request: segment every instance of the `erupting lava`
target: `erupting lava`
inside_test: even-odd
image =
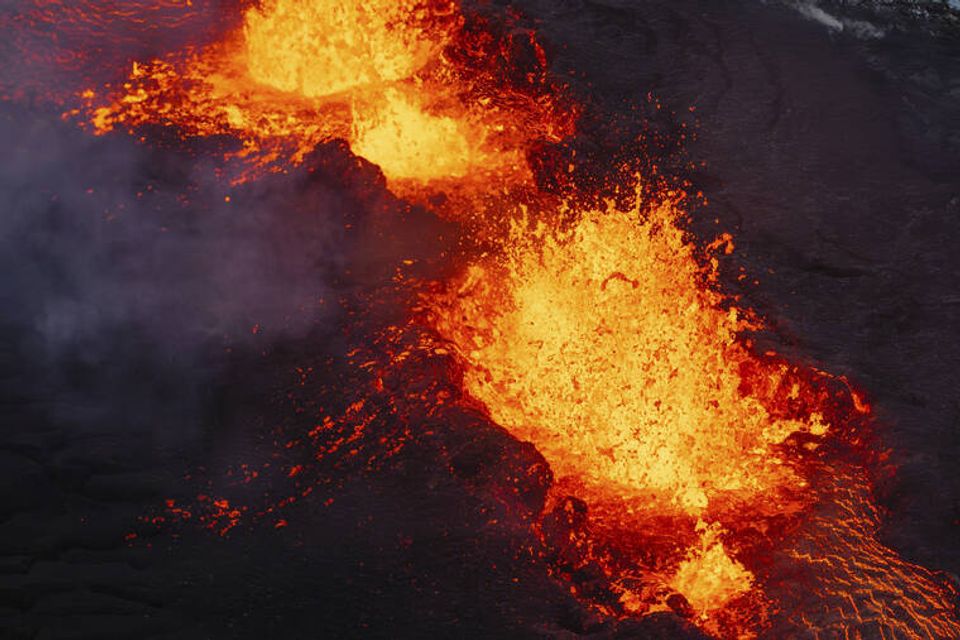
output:
[[[550,218],[572,220],[560,228],[522,216],[514,222],[502,253],[472,265],[436,304],[434,322],[439,332],[455,344],[468,366],[464,378],[469,393],[486,404],[492,418],[521,438],[536,443],[559,479],[554,491],[578,495],[622,524],[642,530],[645,514],[694,522],[698,540],[671,576],[661,575],[701,614],[716,610],[751,587],[752,575],[726,552],[718,522],[779,514],[799,508],[806,483],[779,447],[792,434],[803,434],[812,446],[829,431],[820,413],[811,412],[798,419],[771,414],[760,395],[746,390],[742,370],[753,358],[736,337],[746,325],[735,306],[721,310],[722,297],[704,284],[705,274],[675,221],[681,215],[670,197],[646,206],[638,198],[634,208],[566,212]],[[627,606],[644,611],[652,605],[625,591]],[[783,372],[771,367],[769,384],[775,388],[785,383]]]
[[[201,50],[175,53],[166,58],[135,64],[127,81],[103,100],[93,89],[84,92],[85,110],[96,134],[158,122],[175,126],[187,137],[230,135],[242,140],[243,148],[232,155],[249,158],[256,166],[276,168],[299,161],[320,142],[338,138],[347,139],[355,152],[382,168],[393,189],[410,196],[425,185],[450,187],[450,178],[458,184],[521,183],[530,180],[525,155],[536,140],[556,140],[570,132],[571,118],[561,113],[550,91],[522,93],[495,80],[497,58],[515,49],[515,40],[525,38],[532,53],[527,85],[544,85],[542,52],[531,34],[508,34],[501,39],[469,32],[456,4],[447,0],[400,2],[392,0],[268,0],[245,11],[243,24],[222,41]]]
[[[517,200],[498,216],[462,215],[464,232],[485,238],[484,252],[463,248],[453,279],[423,287],[411,321],[452,347],[463,371],[464,391],[493,421],[538,447],[556,476],[546,510],[537,526],[556,576],[592,606],[614,617],[674,610],[718,637],[960,638],[952,585],[901,559],[877,540],[878,518],[867,473],[869,410],[843,380],[757,353],[744,332],[758,327],[751,314],[720,294],[716,262],[702,259],[684,229],[682,192],[625,196],[630,206],[555,205],[555,196],[536,193],[526,157],[537,144],[573,134],[573,115],[548,77],[544,52],[530,31],[503,30],[467,18],[450,0],[268,0],[244,10],[240,24],[214,44],[135,64],[121,87],[83,92],[85,104],[69,115],[87,118],[96,134],[150,124],[174,126],[182,137],[229,136],[240,144],[232,154],[260,169],[286,170],[322,142],[342,137],[354,153],[381,167],[392,190],[406,197],[469,190],[474,196]],[[610,587],[590,592],[574,576],[596,568]],[[354,422],[349,443],[362,437],[362,398],[343,417]],[[710,251],[733,251],[726,236],[711,245]]]
[[[494,420],[537,444],[560,477],[577,474],[588,489],[698,515],[736,498],[750,503],[756,496],[801,482],[771,448],[796,431],[822,436],[827,429],[816,415],[801,421],[774,418],[754,395],[743,393],[740,366],[751,358],[735,336],[745,327],[736,308],[720,309],[721,296],[700,285],[703,276],[690,246],[673,222],[678,214],[673,202],[665,200],[645,209],[578,212],[570,227],[557,229],[544,222],[516,221],[502,254],[470,267],[437,324],[470,363],[465,382],[472,395],[486,403]]]
[[[956,592],[929,572],[903,561],[876,541],[878,522],[863,468],[847,460],[862,454],[869,410],[842,380],[755,354],[741,332],[755,326],[715,290],[715,261],[703,267],[678,223],[683,217],[676,194],[665,193],[646,203],[638,194],[632,208],[570,209],[533,218],[520,207],[499,253],[484,256],[465,268],[460,278],[426,296],[431,324],[455,347],[463,362],[467,393],[484,403],[493,420],[541,450],[557,477],[551,492],[555,511],[570,510],[569,495],[586,501],[590,510],[589,531],[563,530],[560,542],[577,548],[560,559],[558,574],[570,577],[578,570],[597,565],[610,578],[614,599],[586,595],[605,611],[644,614],[667,609],[692,617],[707,631],[722,638],[793,637],[805,632],[825,637],[958,637],[960,629],[951,601]],[[789,585],[797,579],[814,593],[806,605],[783,606],[796,598]],[[720,238],[712,248],[733,251],[729,238]]]
[[[247,12],[244,30],[244,52],[250,79],[283,91],[294,92],[307,97],[324,97],[365,87],[400,81],[411,77],[439,54],[448,36],[443,30],[429,29],[427,7],[380,0],[361,2],[340,1],[298,2],[294,0],[272,0],[263,7],[254,7]],[[453,6],[449,4],[441,10],[453,11]]]
[[[573,220],[561,229],[522,217],[514,222],[502,253],[471,266],[440,303],[435,322],[439,332],[457,346],[467,365],[464,380],[469,393],[486,404],[494,421],[537,445],[560,480],[555,490],[582,496],[592,505],[638,514],[676,515],[715,520],[728,513],[785,511],[806,484],[775,447],[796,432],[819,438],[828,430],[817,412],[798,420],[772,416],[755,394],[745,393],[741,367],[752,358],[735,337],[746,326],[735,307],[720,310],[721,296],[702,284],[705,275],[678,226],[676,203],[667,198],[641,210],[639,196],[635,208],[625,212],[613,207],[552,217]],[[671,581],[700,613],[718,608],[751,586],[751,575],[725,552],[718,528],[699,522],[700,540]]]

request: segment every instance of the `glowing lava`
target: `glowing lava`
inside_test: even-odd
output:
[[[576,476],[593,491],[650,501],[694,515],[703,513],[728,497],[746,500],[801,482],[772,447],[796,431],[824,433],[821,424],[773,418],[757,398],[741,392],[740,365],[751,358],[735,336],[745,325],[736,308],[720,310],[721,297],[700,283],[704,277],[690,246],[673,222],[678,210],[666,200],[644,209],[583,212],[568,228],[556,229],[542,222],[516,221],[503,254],[470,267],[436,324],[457,346],[470,364],[465,382],[472,395],[485,402],[497,423],[509,426],[519,437],[536,442],[560,477]]]
[[[164,59],[135,63],[126,83],[102,97],[92,88],[83,94],[87,107],[72,114],[87,114],[95,132],[101,135],[121,126],[132,131],[141,125],[158,123],[178,127],[184,137],[235,136],[244,147],[230,155],[250,159],[255,166],[279,168],[300,160],[319,143],[337,138],[348,140],[354,152],[381,167],[394,189],[411,195],[424,185],[441,185],[454,179],[462,185],[467,177],[489,181],[495,176],[506,183],[530,181],[525,154],[537,139],[557,139],[570,132],[570,116],[561,113],[549,98],[534,100],[491,82],[491,57],[498,53],[497,42],[486,37],[472,42],[456,4],[448,1],[400,2],[393,0],[272,0],[245,10],[243,26],[209,47],[172,54]]]
[[[674,610],[719,637],[960,638],[952,586],[921,567],[910,565],[878,541],[879,519],[864,466],[851,453],[863,453],[869,410],[841,380],[755,353],[743,334],[751,315],[717,292],[716,264],[701,260],[682,227],[681,193],[666,193],[599,208],[554,205],[548,196],[525,189],[529,209],[516,203],[494,219],[511,221],[505,228],[474,214],[468,232],[487,242],[480,256],[465,250],[458,274],[424,295],[420,329],[455,349],[472,410],[481,403],[493,421],[538,447],[557,477],[540,528],[547,548],[555,535],[572,549],[555,572],[579,596],[609,615],[624,616]],[[472,25],[450,0],[266,0],[237,14],[238,21],[210,45],[185,47],[162,58],[138,61],[118,86],[83,91],[83,106],[70,112],[101,135],[117,129],[135,132],[146,125],[168,126],[184,138],[227,139],[244,169],[230,177],[243,180],[263,170],[288,170],[321,143],[338,138],[383,170],[392,191],[408,198],[467,189],[484,198],[520,199],[508,186],[534,185],[526,157],[537,144],[570,136],[574,117],[548,79],[544,52],[531,32]],[[339,420],[347,434],[316,455],[333,455],[363,439],[375,413],[356,389],[342,391],[360,396]],[[570,574],[598,566],[614,596],[612,601],[581,590]],[[209,519],[225,535],[245,510],[218,498]],[[426,412],[456,396],[445,389],[430,396],[411,387],[408,400]],[[590,528],[549,531],[549,520],[573,515],[582,503]],[[143,21],[96,3],[76,20],[109,14],[107,24]],[[180,25],[178,2],[154,2],[155,15]],[[403,380],[412,346],[392,361],[391,377]],[[436,356],[436,343],[424,339],[422,350]],[[447,370],[432,384],[454,384]],[[329,416],[315,432],[333,431]],[[727,238],[712,248],[733,250]],[[381,379],[371,396],[386,393]]]
[[[446,30],[426,29],[430,21],[426,6],[389,0],[331,0],[308,2],[297,0],[270,0],[261,7],[253,7],[246,13],[243,53],[250,79],[275,88],[312,98],[328,96],[366,86],[377,86],[410,78],[439,53],[450,34]],[[453,6],[448,3],[445,11],[453,11]]]
[[[907,564],[877,541],[878,522],[863,469],[843,460],[864,444],[862,422],[869,408],[842,381],[754,354],[739,333],[752,324],[714,289],[716,262],[703,266],[678,223],[683,217],[674,194],[663,194],[646,203],[638,195],[633,207],[577,210],[569,206],[534,217],[521,207],[499,251],[474,260],[454,283],[426,297],[432,324],[455,347],[464,364],[464,384],[469,394],[483,403],[494,421],[537,446],[555,471],[554,504],[562,506],[568,494],[585,500],[590,510],[589,534],[573,531],[562,541],[579,549],[562,564],[582,567],[598,566],[609,576],[619,607],[597,600],[601,610],[639,615],[669,609],[692,618],[705,630],[720,638],[780,638],[820,630],[827,637],[878,637],[943,638],[960,636],[950,588],[923,569]],[[814,593],[784,586],[801,579]],[[811,600],[793,608],[782,605],[803,595]],[[713,245],[733,250],[727,238]]]
[[[739,562],[730,558],[722,542],[719,538],[720,529],[717,525],[709,526],[702,522],[698,522],[697,530],[701,535],[700,542],[689,551],[686,558],[679,564],[670,582],[671,587],[687,598],[696,613],[706,617],[712,612],[722,609],[730,600],[752,588],[754,579],[752,574]]]
[[[501,253],[473,265],[440,303],[433,322],[441,333],[457,346],[467,365],[464,380],[469,393],[486,404],[492,418],[522,439],[534,442],[550,463],[560,483],[592,503],[616,505],[629,512],[717,520],[734,510],[768,514],[784,509],[807,484],[776,447],[796,432],[818,439],[828,431],[818,413],[801,420],[772,416],[758,396],[743,392],[742,366],[752,358],[736,336],[746,325],[735,307],[721,310],[722,297],[704,284],[705,274],[675,221],[680,212],[670,198],[647,205],[638,200],[634,208],[625,212],[614,207],[549,217],[572,220],[563,227],[518,217]],[[751,577],[739,562],[731,559],[720,539],[721,528],[700,523],[698,543],[671,578],[663,576],[700,611],[715,610],[750,587]]]
[[[388,90],[384,95],[384,101],[365,118],[355,118],[352,151],[363,157],[375,160],[386,174],[397,180],[438,180],[446,178],[463,178],[475,168],[476,159],[470,139],[470,133],[461,122],[452,117],[432,115],[424,111],[397,90]]]

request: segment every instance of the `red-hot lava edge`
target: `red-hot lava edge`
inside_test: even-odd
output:
[[[362,160],[332,169],[317,158],[351,152],[379,167],[392,196],[371,197],[380,211],[370,224],[389,227],[392,214],[411,224],[434,210],[455,240],[424,255],[399,259],[388,284],[344,299],[346,355],[296,369],[290,423],[277,432],[278,453],[270,461],[234,469],[189,505],[170,500],[131,540],[157,526],[196,521],[224,536],[242,524],[285,528],[288,506],[304,499],[333,501],[338,477],[386,468],[410,445],[429,446],[452,474],[530,527],[539,543],[527,552],[580,599],[610,619],[673,611],[715,637],[960,638],[954,586],[880,544],[871,477],[887,471],[872,432],[870,408],[845,379],[757,350],[749,335],[764,326],[741,301],[722,294],[717,256],[734,251],[728,235],[697,246],[684,227],[694,200],[681,178],[660,176],[635,139],[610,152],[612,172],[578,159],[575,150],[577,116],[589,108],[551,76],[545,50],[520,16],[439,0],[405,4],[383,0],[265,0],[217,18],[215,32],[162,57],[134,62],[127,78],[105,86],[82,86],[63,114],[102,136],[124,130],[154,145],[158,124],[182,141],[200,138],[228,140],[220,174],[240,207],[248,186],[275,173],[337,173],[346,183],[364,171]],[[112,3],[86,3],[63,28],[109,32],[114,25],[175,29],[200,11],[189,3],[155,0],[119,13]],[[472,453],[451,432],[500,429],[535,446],[510,465],[493,455]],[[219,496],[267,476],[272,488],[258,505]],[[39,1],[27,25],[53,21],[64,5]],[[351,189],[383,189],[358,178]],[[55,64],[83,66],[82,56]]]

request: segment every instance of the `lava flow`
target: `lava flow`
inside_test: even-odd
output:
[[[291,172],[320,142],[345,139],[352,152],[381,168],[391,191],[422,202],[424,194],[470,192],[465,201],[485,211],[458,211],[462,235],[484,239],[483,246],[463,240],[448,279],[399,280],[394,285],[414,296],[407,322],[431,338],[386,360],[394,380],[411,368],[410,351],[455,354],[456,373],[443,372],[445,382],[460,381],[464,406],[481,407],[490,420],[533,445],[547,460],[554,478],[546,508],[534,525],[551,573],[585,603],[613,619],[672,611],[719,638],[960,638],[955,588],[932,572],[904,561],[878,541],[879,517],[872,495],[871,410],[845,380],[757,351],[748,334],[763,324],[742,304],[722,294],[715,253],[734,251],[728,236],[699,251],[685,227],[685,196],[680,189],[653,188],[650,176],[609,180],[617,198],[599,206],[595,194],[536,191],[528,157],[537,146],[573,135],[576,109],[548,74],[546,55],[531,31],[500,28],[444,0],[266,0],[243,10],[237,25],[216,42],[133,64],[129,77],[116,86],[82,92],[83,104],[69,112],[100,135],[147,125],[172,126],[182,138],[226,136],[238,145],[228,156],[252,171],[236,174],[246,181],[271,170]],[[382,379],[337,418],[350,433],[322,454],[356,443],[374,423],[363,397],[384,394]],[[434,396],[414,395],[422,403],[442,403]]]

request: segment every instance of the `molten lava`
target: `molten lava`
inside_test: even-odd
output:
[[[243,147],[229,155],[249,159],[255,166],[279,168],[299,161],[319,143],[336,138],[348,140],[354,152],[381,167],[394,189],[411,196],[426,185],[441,186],[452,179],[464,184],[466,178],[522,183],[530,181],[525,155],[536,140],[556,140],[570,132],[571,116],[562,112],[547,92],[532,97],[493,83],[492,58],[510,45],[511,34],[500,42],[468,33],[456,4],[448,1],[398,2],[391,0],[269,0],[246,10],[242,26],[210,47],[173,53],[167,58],[135,63],[126,83],[102,97],[92,88],[83,94],[87,107],[72,114],[87,114],[94,131],[100,135],[119,127],[130,129],[157,122],[178,127],[184,137],[235,136]],[[531,82],[542,82],[542,70],[531,70]]]
[[[325,97],[363,87],[378,86],[410,78],[440,53],[448,34],[441,30],[430,29],[426,7],[385,0],[369,0],[365,2],[338,0],[303,2],[296,0],[270,0],[262,6],[249,9],[245,19],[243,55],[250,78],[267,86],[311,98]],[[452,11],[454,6],[448,4],[445,10]]]
[[[773,448],[793,432],[819,430],[812,417],[806,422],[773,418],[756,397],[741,392],[740,365],[751,358],[735,336],[745,325],[736,308],[720,310],[721,297],[702,284],[702,272],[674,219],[679,212],[668,199],[643,210],[620,211],[612,208],[581,213],[571,225],[558,229],[544,222],[516,221],[503,252],[469,268],[437,321],[439,331],[457,345],[469,365],[465,380],[470,393],[485,403],[496,421],[537,444],[560,477],[576,476],[591,490],[700,515],[736,498],[746,501],[801,482]]]
[[[791,637],[807,632],[860,637],[957,637],[960,632],[951,587],[923,569],[906,563],[877,541],[878,523],[863,468],[846,460],[863,445],[867,407],[842,381],[755,354],[740,334],[754,325],[714,289],[716,261],[704,267],[682,229],[678,198],[665,193],[646,203],[638,195],[632,208],[578,209],[567,206],[535,218],[520,207],[499,251],[473,260],[456,280],[425,296],[430,321],[455,348],[463,363],[467,393],[483,403],[494,420],[541,450],[558,478],[551,492],[557,509],[569,508],[568,494],[585,501],[590,509],[589,534],[573,531],[561,543],[573,542],[579,550],[561,563],[581,570],[597,565],[607,574],[619,603],[595,600],[603,611],[641,615],[670,608],[695,620],[705,630],[720,638]],[[799,579],[815,594],[787,587]],[[790,608],[784,604],[805,597],[810,601]],[[733,250],[728,238],[713,245]],[[558,569],[570,578],[576,571]]]
[[[743,365],[753,358],[736,337],[746,324],[735,307],[720,309],[722,298],[704,283],[705,275],[676,221],[680,212],[672,199],[646,204],[637,199],[635,208],[565,212],[548,218],[572,220],[559,227],[521,215],[515,222],[501,252],[468,267],[460,281],[436,302],[435,327],[457,347],[467,365],[464,380],[469,393],[484,403],[495,421],[539,448],[558,477],[558,488],[575,494],[621,518],[624,512],[641,527],[644,513],[699,520],[696,544],[684,558],[674,558],[674,576],[661,575],[702,614],[719,608],[750,587],[753,576],[727,554],[717,522],[750,512],[755,517],[794,508],[806,483],[777,447],[795,432],[817,439],[828,431],[817,413],[794,419],[771,415],[758,395],[744,393]],[[775,385],[781,372],[769,371]]]
[[[730,558],[725,547],[719,538],[720,528],[716,525],[709,527],[701,521],[696,527],[701,536],[699,543],[690,550],[687,556],[678,566],[669,584],[678,593],[684,595],[696,612],[703,616],[708,616],[710,612],[718,611],[734,598],[748,591],[753,585],[754,577],[741,563]]]

